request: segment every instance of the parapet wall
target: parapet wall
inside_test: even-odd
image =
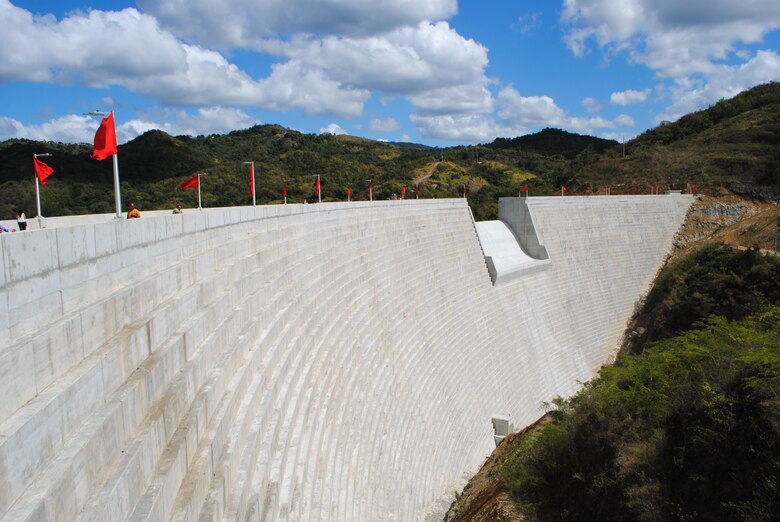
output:
[[[493,286],[471,216],[464,199],[233,208],[0,235],[0,500],[2,520],[199,520],[419,520],[439,513],[494,447],[491,415],[507,415],[518,429],[542,415],[542,402],[571,393],[609,359],[638,298],[647,290],[691,201],[681,196],[529,198],[528,207],[539,241],[549,254],[548,268]]]

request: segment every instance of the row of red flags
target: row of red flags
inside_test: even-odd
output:
[[[103,160],[117,153],[117,144],[113,111],[103,119],[94,137],[92,159]],[[41,185],[46,185],[46,179],[54,172],[52,167],[35,157],[34,164],[35,173]],[[199,175],[195,175],[180,184],[180,189],[195,188],[199,186]],[[249,192],[252,196],[255,192],[255,181],[254,164],[250,163]],[[321,194],[321,184],[320,179],[318,175],[314,183],[317,194]],[[527,192],[529,187],[526,185],[519,188],[519,192]],[[402,190],[402,196],[405,197],[408,189],[403,185]],[[287,187],[285,182],[283,190],[284,197],[287,198]],[[351,187],[347,186],[348,197],[352,196]],[[369,191],[373,190],[373,182],[370,180]],[[466,185],[463,185],[464,198],[467,192]],[[567,191],[566,186],[561,186],[562,193]],[[419,188],[415,185],[415,193],[419,195]]]

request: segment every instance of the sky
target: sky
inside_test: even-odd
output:
[[[91,143],[99,121],[85,112],[114,110],[120,144],[156,128],[173,135],[221,134],[259,124],[277,124],[306,133],[348,134],[376,140],[403,141],[443,146],[489,143],[497,137],[514,137],[552,127],[621,141],[762,83],[780,80],[780,1],[774,0],[161,0],[0,0],[0,141],[12,138]]]

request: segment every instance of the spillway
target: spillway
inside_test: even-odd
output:
[[[0,235],[0,515],[1,520],[245,520],[402,521],[435,519],[495,446],[493,419],[505,419],[518,430],[542,416],[544,401],[571,394],[612,358],[636,303],[649,288],[691,203],[689,196],[502,198],[499,222],[476,224],[464,199],[259,206],[149,215],[137,220],[74,219],[60,227]]]

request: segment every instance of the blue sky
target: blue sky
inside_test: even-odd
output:
[[[83,113],[96,109],[115,110],[119,142],[125,142],[150,129],[161,129],[174,135],[223,133],[261,123],[272,123],[310,133],[343,133],[381,140],[418,142],[436,146],[482,143],[552,127],[621,140],[761,83],[780,80],[780,3],[776,0],[478,0],[385,0],[376,3],[363,0],[96,0],[0,1],[0,140],[17,137],[68,142],[91,142],[97,122]]]

